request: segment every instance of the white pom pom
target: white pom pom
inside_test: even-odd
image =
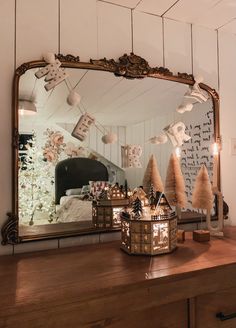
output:
[[[162,144],[166,143],[168,140],[168,138],[166,134],[162,134],[157,137],[159,143]]]
[[[155,136],[149,139],[150,143],[155,144],[163,144],[167,142],[168,140],[168,139],[167,135],[163,133],[164,134],[158,135],[160,136]]]
[[[70,92],[67,98],[67,103],[71,106],[75,106],[80,103],[81,97],[78,93],[73,90],[71,91]]]
[[[194,78],[194,79],[197,84],[202,83],[204,79],[203,76],[199,75],[196,75]]]
[[[179,105],[177,109],[175,110],[179,113],[182,114],[187,111],[191,111],[193,107],[193,104],[191,103],[186,103],[188,104],[183,104]]]
[[[187,103],[185,106],[185,111],[191,111],[193,108],[193,104],[191,103]]]
[[[50,52],[43,55],[43,57],[44,61],[49,64],[53,64],[55,61],[55,55],[52,53]]]
[[[118,139],[116,134],[111,132],[107,133],[109,134],[104,135],[101,139],[104,144],[111,144],[116,142],[117,140]]]

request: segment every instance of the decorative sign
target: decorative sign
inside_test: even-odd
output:
[[[46,91],[49,91],[68,77],[68,75],[65,70],[60,69],[61,63],[57,58],[54,63],[49,64],[46,66],[38,70],[35,74],[35,76],[39,79],[46,75],[45,82],[49,82],[45,84],[45,87]]]
[[[185,133],[186,127],[184,123],[182,122],[176,122],[178,123],[173,123],[166,127],[164,130],[167,134],[174,147],[178,147],[182,146],[184,142],[185,142],[192,138],[191,137]]]
[[[95,119],[90,115],[87,113],[86,113],[81,116],[72,133],[72,136],[80,140],[80,141],[84,141],[87,136],[87,135],[89,131],[90,126],[94,123]]]
[[[140,158],[142,154],[142,147],[139,145],[124,145],[126,146],[121,146],[122,165],[122,168],[141,168],[142,166],[140,162]]]
[[[200,88],[198,83],[195,83],[191,88],[190,86],[188,90],[185,94],[184,97],[190,99],[192,101],[196,101],[200,103],[206,102],[208,100],[208,96],[206,92]]]

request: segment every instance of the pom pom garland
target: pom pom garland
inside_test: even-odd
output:
[[[75,106],[79,104],[81,100],[81,96],[76,92],[77,91],[71,90],[67,98],[67,101],[68,105],[73,106]]]
[[[166,134],[162,133],[161,135],[157,136],[155,136],[149,139],[150,143],[155,144],[163,144],[167,142],[168,140],[168,138]]]
[[[43,56],[43,59],[46,63],[50,64],[54,64],[56,59],[55,60],[55,56],[54,53],[48,52],[49,53],[45,53]]]
[[[118,137],[117,136],[115,133],[110,132],[108,133],[101,138],[101,139],[104,144],[112,144],[116,142],[117,142]]]
[[[191,111],[193,108],[193,104],[191,103],[186,103],[188,104],[183,104],[179,105],[179,107],[175,110],[179,113],[182,114],[188,111]]]

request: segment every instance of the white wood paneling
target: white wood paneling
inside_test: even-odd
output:
[[[130,126],[128,126],[126,132],[127,144],[137,144],[142,146],[143,152],[140,161],[143,167],[139,169],[126,169],[126,178],[128,182],[128,185],[134,188],[142,184],[145,171],[149,160],[151,155],[154,154],[157,160],[158,168],[164,184],[169,157],[173,148],[170,142],[163,145],[157,145],[151,144],[148,140],[152,137],[157,136],[161,133],[163,128],[168,124],[172,123],[174,118],[174,114],[170,114],[165,116],[157,116],[149,120],[147,120],[141,123]]]
[[[18,65],[31,60],[40,59],[44,53],[50,52],[57,53],[58,49],[58,0],[21,0],[16,2],[17,6],[16,17],[16,51],[17,65]]]
[[[140,0],[104,0],[104,2],[112,3],[113,4],[126,7],[129,8],[135,8],[137,4],[138,4]],[[102,1],[103,3],[103,0],[99,0],[97,1]]]
[[[96,151],[103,156],[104,156],[105,147],[103,146],[105,146],[101,139],[103,135],[99,127],[99,131],[97,128],[96,135]]]
[[[202,17],[206,15],[206,16],[210,14],[216,4],[222,1],[217,0],[196,0],[198,1],[192,0],[180,0],[165,14],[165,18],[166,17],[177,20],[190,23],[194,23]]]
[[[165,40],[164,44],[165,66],[175,73],[180,72],[192,73],[191,54],[191,24],[183,23],[167,19],[164,19],[164,36]]]
[[[109,160],[111,160],[111,144],[105,144],[104,147],[104,157],[108,159]],[[105,128],[107,133],[110,132],[111,132],[111,127],[107,126]]]
[[[97,130],[95,126],[93,125],[92,125],[89,130],[89,148],[91,148],[91,150],[95,150],[96,152],[97,148],[97,140],[96,142],[97,134]]]
[[[0,41],[2,51],[1,52],[0,68],[1,74],[0,103],[0,109],[1,113],[0,128],[1,152],[1,157],[2,159],[0,167],[0,200],[1,198],[0,207],[0,225],[2,225],[6,218],[6,213],[11,210],[11,94],[12,80],[14,72],[14,0],[2,0],[0,6]],[[8,246],[6,247],[0,247],[0,255],[12,253],[12,246]]]
[[[213,30],[199,26],[193,25],[192,30],[193,52],[193,75],[202,75],[204,78],[204,82],[214,88],[218,89],[218,83],[217,60],[217,32]]]
[[[130,53],[132,49],[131,42],[131,10],[122,7],[116,6],[106,3],[98,2],[98,57],[100,58],[104,57],[117,59],[125,53]]]
[[[219,29],[219,31],[226,32],[234,34],[236,34],[236,18],[232,19],[231,21],[224,25]]]
[[[207,12],[203,12],[203,15],[201,16],[197,19],[195,21],[196,24],[205,26],[214,29],[216,29],[224,25],[236,17],[236,5],[235,1],[229,1],[225,0],[223,1],[218,1],[216,5],[213,7]]]
[[[236,74],[236,37],[230,34],[221,32],[219,35],[219,44],[220,50],[219,54],[220,66],[220,88],[221,110],[220,120],[221,128],[221,132],[223,140],[223,145],[221,155],[221,174],[222,188],[225,200],[228,204],[230,209],[230,223],[236,225],[236,220],[235,191],[236,173],[235,169],[236,165],[236,156],[232,156],[230,152],[230,139],[236,137],[235,124],[235,116],[236,101],[235,84],[232,79]]]
[[[133,13],[133,47],[134,53],[140,55],[148,61],[150,66],[154,67],[159,66],[163,66],[163,49],[162,20],[160,17],[140,12],[135,10]]]
[[[138,5],[136,8],[137,10],[148,13],[154,14],[160,16],[164,14],[176,1],[177,0],[147,0],[142,0]]]
[[[97,4],[96,0],[61,0],[61,4],[60,6],[61,10],[60,19],[60,49],[61,53],[65,54],[70,53],[75,55],[79,55],[81,61],[87,61],[91,58],[97,58]]]
[[[119,165],[118,161],[119,155],[118,156],[119,148],[119,144],[117,143],[113,143],[115,144],[111,144],[111,162],[117,165]],[[116,126],[112,126],[111,128],[111,132],[117,135],[118,135],[118,127]]]
[[[121,145],[125,145],[126,143],[126,127],[120,126],[118,128],[118,144],[117,148],[118,152],[118,162],[117,162],[119,167],[121,167]]]

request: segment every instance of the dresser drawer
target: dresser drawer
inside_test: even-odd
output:
[[[203,295],[196,298],[196,327],[199,328],[236,328],[236,288],[231,288],[233,289],[229,289],[210,294]],[[216,317],[216,314],[220,314],[219,317]]]
[[[188,311],[187,300],[182,301],[176,302],[156,307],[146,308],[142,310],[138,311],[132,311],[132,309],[127,313],[123,313],[121,316],[114,318],[110,324],[109,323],[109,328],[188,328]],[[103,327],[102,325],[97,327]]]

